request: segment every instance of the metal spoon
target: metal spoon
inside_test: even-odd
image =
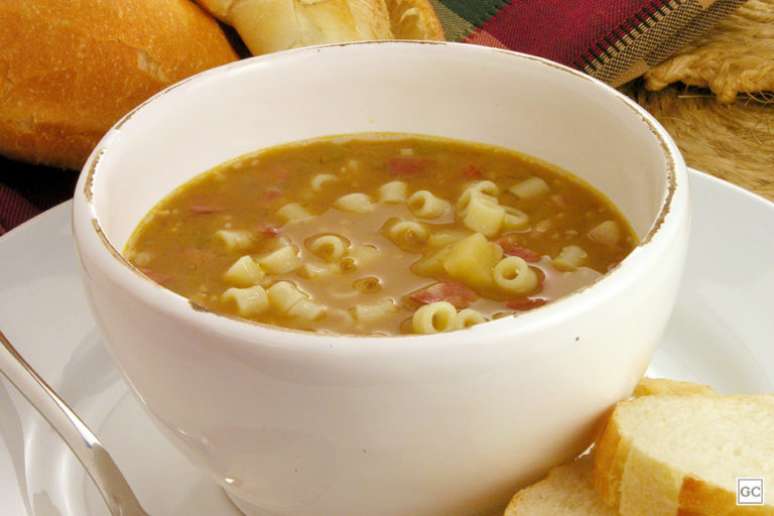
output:
[[[148,516],[133,493],[126,480],[111,457],[94,434],[85,424],[24,359],[0,330],[0,371],[21,393],[50,424],[63,439],[79,460],[99,490],[112,516]]]

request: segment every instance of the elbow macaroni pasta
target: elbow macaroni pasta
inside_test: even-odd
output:
[[[458,322],[456,308],[451,303],[444,301],[440,301],[425,305],[416,310],[412,318],[412,327],[416,333],[425,334],[430,334],[450,331],[458,329]]]
[[[413,248],[426,242],[429,236],[429,232],[425,226],[415,221],[399,220],[390,226],[388,232],[390,239],[402,248]]]
[[[550,192],[550,188],[544,180],[538,177],[532,177],[512,186],[509,190],[511,193],[520,199],[532,199]]]
[[[252,317],[260,314],[268,308],[268,300],[266,291],[260,286],[247,287],[249,288],[238,288],[232,287],[228,289],[221,295],[224,302],[231,302],[236,305],[238,314],[243,317]]]
[[[316,192],[320,192],[323,188],[326,183],[335,182],[339,180],[339,177],[332,174],[318,174],[313,176],[310,183],[312,190]]]
[[[374,205],[369,196],[363,193],[351,193],[338,198],[335,203],[335,206],[341,210],[356,213],[367,213],[373,211]]]
[[[310,251],[324,260],[330,262],[335,262],[344,256],[347,251],[348,243],[342,238],[336,235],[324,235],[314,239],[308,246]]]
[[[263,270],[271,274],[284,274],[298,269],[301,265],[301,259],[296,248],[289,245],[280,248],[262,257],[257,261]]]
[[[470,327],[487,321],[483,314],[473,309],[465,308],[467,309],[460,310],[457,315],[458,321],[458,327],[461,329]]]
[[[588,257],[588,255],[585,250],[578,246],[572,245],[563,247],[557,257],[552,260],[553,265],[558,269],[564,271],[570,271],[575,270],[583,264]]]
[[[516,256],[509,256],[499,261],[494,268],[493,273],[494,281],[497,286],[510,293],[517,294],[525,294],[534,290],[538,284],[538,277],[534,270],[528,266],[524,259]]]
[[[239,287],[247,287],[259,284],[265,278],[265,273],[257,263],[249,256],[242,256],[229,268],[223,276],[224,280]]]
[[[244,230],[219,230],[215,232],[215,237],[225,246],[228,251],[237,251],[244,250],[252,246],[255,240],[251,232]]]
[[[408,206],[414,215],[421,218],[437,218],[443,215],[449,211],[450,205],[447,201],[437,197],[427,190],[422,190],[416,192],[409,197],[407,201]]]
[[[505,218],[506,212],[505,208],[488,198],[480,194],[476,194],[471,197],[465,211],[463,222],[466,227],[487,237],[492,237],[499,233]]]
[[[398,204],[406,201],[407,193],[407,186],[405,182],[401,181],[392,181],[382,185],[379,190],[379,197],[381,202]]]
[[[314,216],[299,204],[297,203],[288,203],[282,207],[277,211],[277,215],[286,223],[290,223],[310,218],[310,217]]]

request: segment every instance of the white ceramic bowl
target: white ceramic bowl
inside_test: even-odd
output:
[[[648,114],[618,92],[575,71],[541,59],[495,49],[464,45],[385,42],[309,48],[243,61],[203,73],[163,91],[118,123],[94,151],[80,178],[74,202],[74,228],[88,293],[112,354],[139,398],[169,439],[220,483],[245,513],[281,515],[364,515],[479,514],[503,504],[518,486],[585,448],[596,420],[616,401],[627,395],[644,372],[671,311],[684,261],[688,227],[686,166],[669,136]],[[194,310],[187,300],[141,277],[118,255],[136,224],[156,202],[187,179],[224,161],[259,148],[312,137],[365,131],[386,131],[433,134],[518,149],[564,167],[598,187],[622,209],[644,241],[618,267],[590,288],[528,313],[449,334],[386,338],[313,335],[254,325]]]

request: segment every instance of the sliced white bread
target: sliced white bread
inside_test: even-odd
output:
[[[559,466],[551,470],[546,478],[518,492],[512,499],[505,512],[505,516],[616,516],[616,512],[605,504],[593,489],[592,472],[593,461],[590,455],[585,455],[570,463]]]
[[[553,468],[546,478],[516,493],[505,512],[505,516],[613,516],[618,513],[607,506],[593,488],[592,470],[593,460],[591,455],[587,454],[570,463]],[[643,378],[635,389],[634,396],[713,394],[712,389],[708,386],[674,380]]]
[[[624,516],[698,515],[717,516],[737,514],[774,515],[774,395],[736,396],[711,395],[664,395],[646,396],[622,402],[617,405],[595,447],[593,476],[595,488],[605,502]],[[737,477],[761,477],[769,488],[765,506],[736,506]]]

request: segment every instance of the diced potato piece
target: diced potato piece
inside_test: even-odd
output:
[[[558,256],[552,260],[552,263],[558,270],[569,271],[575,270],[584,263],[588,256],[585,250],[578,246],[572,245],[563,247]]]
[[[259,284],[265,278],[265,273],[252,257],[248,256],[242,256],[229,268],[223,276],[224,280],[239,287],[246,287]]]
[[[215,237],[222,242],[228,251],[237,251],[246,249],[253,245],[254,241],[254,236],[250,231],[244,230],[219,230],[215,232]]]
[[[448,230],[441,230],[431,234],[428,240],[428,246],[435,248],[439,248],[456,242],[465,238],[471,234],[469,231],[463,230],[450,229]]]
[[[356,321],[363,323],[370,323],[384,318],[398,310],[395,302],[391,299],[387,298],[375,304],[358,304],[353,309],[353,314]]]
[[[288,310],[288,315],[294,318],[307,321],[312,321],[321,317],[326,311],[326,307],[306,299],[301,299]]]
[[[542,178],[536,177],[531,177],[510,187],[509,191],[518,198],[523,200],[535,198],[550,192],[550,187]]]
[[[257,261],[263,270],[271,274],[283,274],[294,271],[301,266],[302,262],[297,249],[293,246],[284,246],[262,257]]]
[[[492,269],[502,255],[502,248],[490,242],[480,233],[476,233],[452,245],[450,253],[443,261],[443,266],[446,272],[453,278],[473,288],[490,288],[493,282]]]
[[[298,302],[307,298],[306,294],[297,288],[293,283],[286,281],[281,281],[272,285],[268,290],[268,301],[273,308],[280,313],[285,314]]]
[[[441,248],[428,256],[424,257],[414,264],[412,266],[412,270],[418,275],[431,277],[444,273],[445,269],[443,263],[445,259],[450,253],[452,249],[452,245],[448,245]]]
[[[309,218],[314,215],[297,203],[290,203],[283,206],[277,211],[277,215],[284,221],[287,223],[293,222]]]
[[[616,245],[620,241],[621,235],[620,229],[617,223],[611,220],[608,220],[601,223],[590,230],[587,235],[592,241],[605,245],[612,246]]]
[[[228,288],[222,295],[223,302],[232,302],[236,304],[237,310],[240,316],[247,317],[252,317],[258,315],[267,309],[269,304],[267,293],[261,286],[256,285],[248,288]]]
[[[501,229],[506,212],[505,208],[501,206],[487,197],[479,194],[472,196],[467,206],[463,220],[463,224],[470,229],[489,237],[495,236]]]

